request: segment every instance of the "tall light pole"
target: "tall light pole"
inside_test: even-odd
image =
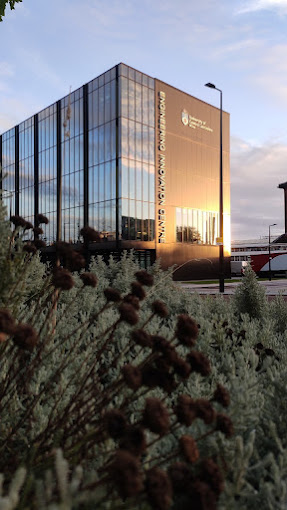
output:
[[[219,291],[224,294],[224,250],[223,227],[223,157],[222,134],[222,90],[218,88],[212,83],[206,83],[205,86],[216,90],[220,92],[220,175],[219,184],[220,182],[219,191],[219,206],[220,226],[220,230],[219,259]]]
[[[269,280],[270,282],[272,278],[271,273],[271,257],[270,240],[270,231],[271,227],[276,225],[278,225],[274,223],[274,224],[269,225],[269,241],[268,245],[269,261]]]

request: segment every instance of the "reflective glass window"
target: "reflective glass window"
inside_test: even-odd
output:
[[[129,174],[128,159],[124,158],[122,158],[121,161],[121,186],[122,196],[126,198],[130,197],[129,196]]]
[[[155,150],[154,145],[155,141],[154,128],[154,81],[141,73],[129,68],[125,78],[121,74],[120,85],[120,103],[121,107],[120,142],[121,169],[120,176],[120,197],[128,198],[128,220],[123,219],[122,225],[124,239],[150,240],[154,238],[155,180]],[[124,118],[128,116],[128,122]]]
[[[148,164],[144,163],[142,165],[142,197],[143,201],[149,201],[149,169]],[[154,197],[150,198],[153,199],[153,198]]]
[[[136,122],[135,125],[136,131],[135,136],[136,140],[135,141],[136,145],[135,150],[135,156],[138,161],[141,161],[142,159],[142,124],[141,124],[138,122]]]
[[[129,80],[128,93],[128,113],[129,119],[134,120],[135,120],[135,84],[133,81]]]
[[[135,134],[136,136],[135,127],[135,122],[131,120],[129,120],[128,125],[128,130],[129,128],[128,135],[129,150],[128,154],[129,158],[134,160],[136,155],[135,144]]]
[[[137,122],[142,122],[142,88],[140,84],[136,83],[135,87],[136,89],[136,105],[135,103],[136,111],[135,118]]]
[[[204,211],[196,209],[176,208],[176,238],[177,242],[183,242],[201,244],[207,244],[216,245],[216,237],[218,237],[218,212]]]
[[[136,176],[135,173],[136,171],[135,166],[135,162],[129,160],[129,197],[130,199],[134,199],[136,198],[135,189],[135,181],[136,183],[135,176]]]
[[[102,125],[104,122],[105,101],[105,92],[104,87],[101,87],[99,90],[99,102],[98,106],[99,110],[99,125]]]
[[[106,123],[105,126],[104,141],[105,139],[105,150],[104,161],[109,161],[111,158],[112,153],[111,146],[111,123]]]
[[[105,116],[104,120],[105,122],[109,122],[111,119],[111,84],[109,83],[108,82],[105,86],[105,100],[104,98],[105,104]]]

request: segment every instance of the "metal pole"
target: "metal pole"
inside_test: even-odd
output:
[[[220,293],[224,293],[224,253],[223,232],[223,155],[222,132],[223,127],[222,124],[222,91],[218,89],[220,93],[220,236],[221,240],[219,258],[219,287]]]
[[[269,281],[271,281],[271,256],[270,241],[270,229],[271,225],[269,225],[269,242],[268,246],[269,260]]]
[[[276,226],[278,224],[273,224],[269,225],[269,235],[268,239],[269,241],[268,245],[269,263],[269,280],[270,282],[272,278],[271,267],[271,246],[270,248],[271,237],[270,230],[272,226]]]
[[[220,293],[224,293],[224,254],[223,223],[223,162],[223,143],[222,139],[223,125],[222,119],[223,115],[222,106],[222,90],[217,88],[213,83],[206,83],[205,86],[216,90],[220,92],[220,164],[219,187],[219,219],[220,227],[219,260],[219,289]]]

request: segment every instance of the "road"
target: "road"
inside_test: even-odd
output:
[[[184,289],[203,295],[212,295],[219,294],[219,283],[207,284],[196,284],[192,283],[178,282],[179,285]],[[258,281],[259,284],[265,287],[267,297],[268,296],[274,296],[280,293],[287,297],[287,279],[279,279],[281,280],[263,281]],[[225,288],[224,295],[232,295],[240,282],[234,282],[229,283],[225,283]]]

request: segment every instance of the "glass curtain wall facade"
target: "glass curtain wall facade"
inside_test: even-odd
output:
[[[13,128],[8,131],[2,135],[2,175],[4,179],[2,183],[1,182],[3,193],[3,201],[7,208],[9,215],[15,214],[16,183],[15,160],[15,128]]]
[[[47,244],[52,244],[56,237],[57,213],[57,110],[56,103],[38,113],[39,157],[39,211],[49,219],[49,224],[41,226],[44,232],[44,239]]]
[[[61,100],[61,171],[62,181],[61,186],[62,190],[61,197],[61,238],[65,241],[75,243],[80,240],[80,231],[83,226],[84,208],[84,158],[83,135],[83,87],[82,87]]]
[[[77,243],[80,239],[80,230],[86,223],[101,232],[103,241],[152,241],[155,236],[155,103],[154,79],[122,64],[113,68],[2,135],[2,163],[3,175],[8,174],[2,186],[8,192],[4,193],[9,212],[19,214],[31,222],[35,222],[35,215],[39,212],[48,217],[49,225],[43,225],[44,239],[48,245],[52,245],[58,237],[68,242]]]
[[[216,277],[218,271],[219,203],[219,109],[214,107],[159,80],[150,77],[121,63],[66,96],[0,136],[0,160],[4,180],[0,182],[8,214],[19,214],[35,224],[39,212],[48,217],[49,225],[43,225],[43,238],[48,246],[47,257],[53,259],[55,251],[53,245],[58,239],[76,244],[81,241],[80,231],[83,226],[89,225],[101,233],[101,243],[89,243],[89,253],[102,253],[107,260],[111,253],[118,256],[123,249],[134,249],[141,265],[147,266],[158,257],[164,269],[176,263],[179,267],[175,274],[177,279],[203,278],[207,270]],[[223,112],[224,247],[227,255],[230,232],[230,157],[229,113]]]
[[[88,84],[88,132],[89,154],[89,225],[101,232],[105,241],[114,241],[116,238],[116,127],[117,103],[116,68],[113,68]]]
[[[219,213],[217,212],[203,211],[199,209],[176,208],[176,241],[182,243],[180,242],[196,244],[216,245],[216,239],[219,235]]]
[[[34,222],[34,119],[33,117],[19,124],[19,214],[30,222]]]
[[[155,110],[154,79],[122,64],[119,66],[120,116],[120,128],[121,138],[119,159],[120,175],[120,198],[121,220],[121,235],[123,240],[153,241],[155,234]]]

